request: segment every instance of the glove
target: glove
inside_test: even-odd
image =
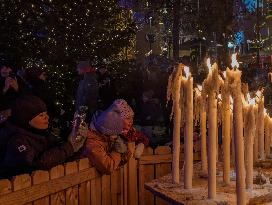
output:
[[[126,153],[128,149],[127,146],[122,138],[118,136],[117,140],[116,140],[114,145],[115,147],[115,151],[121,153],[121,154]]]
[[[139,143],[141,144],[138,144],[135,150],[134,154],[135,158],[139,159],[141,156],[144,150],[144,146],[145,147],[143,143]]]
[[[68,140],[71,145],[72,145],[74,152],[76,152],[81,148],[82,148],[87,138],[88,132],[88,127],[86,123],[81,123],[81,125],[80,125],[76,136],[75,136],[72,134],[69,135]]]

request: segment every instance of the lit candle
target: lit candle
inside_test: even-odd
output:
[[[264,113],[265,117],[264,115],[264,119],[265,135],[265,154],[266,158],[269,158],[270,156],[270,139],[271,141],[270,136],[270,118],[266,112],[266,109],[263,110],[265,110]]]
[[[256,94],[257,95],[258,109],[258,142],[259,148],[258,146],[259,152],[259,156],[261,160],[264,160],[265,158],[264,140],[264,98],[262,92],[263,91],[257,91]]]
[[[191,189],[192,187],[193,167],[193,79],[189,71],[189,67],[184,66],[184,70],[185,74],[185,79],[183,76],[182,81],[182,86],[184,86],[185,100],[186,98],[185,105],[186,114],[185,127],[185,131],[184,152],[184,188],[187,189]]]
[[[173,148],[172,169],[172,182],[178,184],[179,182],[179,167],[180,147],[180,138],[181,116],[181,112],[182,114],[181,107],[181,103],[182,101],[181,96],[183,96],[182,90],[181,87],[182,74],[183,66],[181,63],[179,66],[175,68],[173,72],[169,78],[168,85],[167,94],[168,102],[170,99],[170,97],[172,97],[173,105],[173,112],[171,116],[174,115],[173,140]]]
[[[236,184],[236,188],[237,204],[240,205],[245,205],[246,203],[245,184],[245,176],[244,153],[243,130],[242,96],[241,89],[241,71],[238,70],[239,65],[236,59],[236,54],[233,54],[232,59],[232,66],[235,70],[228,70],[227,72],[227,76],[229,83],[230,90],[234,100],[233,109],[233,118],[234,138],[235,150]]]
[[[201,98],[200,111],[200,124],[201,142],[201,159],[202,171],[205,173],[207,173],[207,154],[206,135],[207,129],[206,125],[207,121],[206,106],[206,94],[203,92],[201,92]],[[202,86],[198,86],[198,89],[201,91],[202,91]]]
[[[216,93],[218,92],[220,85],[220,79],[218,73],[218,69],[217,64],[213,64],[211,68],[210,61],[208,58],[207,63],[209,69],[209,73],[203,84],[204,86],[203,92],[208,94],[208,128],[209,126],[208,133],[208,197],[213,200],[216,196],[216,146],[217,122],[217,102]]]
[[[247,97],[248,103],[245,103],[245,117],[244,121],[245,127],[244,126],[245,144],[245,155],[246,175],[246,188],[250,190],[254,189],[253,188],[253,147],[255,132],[255,108],[254,110],[255,104],[255,99],[251,99],[250,96]]]
[[[226,72],[224,72],[225,74],[224,73],[225,78],[224,83],[221,89],[222,93],[222,127],[223,147],[223,161],[224,159],[223,168],[223,179],[224,183],[229,184],[230,182],[230,150],[231,130],[231,118],[230,101],[230,97],[228,81],[226,76]]]

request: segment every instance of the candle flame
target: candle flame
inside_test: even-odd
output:
[[[233,100],[232,96],[230,96],[230,100],[231,106],[233,104]]]
[[[210,58],[208,58],[207,61],[207,66],[209,70],[209,73],[212,69],[212,67]]]
[[[262,93],[262,91],[258,90],[256,93],[256,95],[260,100]]]
[[[232,63],[231,64],[232,68],[239,68],[239,64],[236,58],[237,57],[237,53],[232,54],[232,58],[231,56],[232,60]]]
[[[185,77],[188,78],[190,74],[190,68],[186,66],[184,66]]]
[[[256,104],[255,99],[256,98],[250,98],[249,96],[248,101],[249,105],[255,105]]]
[[[201,91],[202,91],[202,86],[201,85],[197,85],[198,90]]]
[[[224,70],[223,75],[226,80],[226,75],[227,77],[226,72],[226,70],[225,72]]]

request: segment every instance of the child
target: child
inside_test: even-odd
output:
[[[134,113],[132,109],[127,103],[125,100],[121,99],[116,99],[111,106],[115,109],[119,110],[121,119],[122,119],[123,123],[123,128],[121,136],[124,139],[128,142],[135,142],[136,148],[135,152],[134,154],[135,158],[140,158],[143,152],[145,146],[148,146],[149,142],[149,140],[145,134],[141,132],[136,130],[133,126]]]

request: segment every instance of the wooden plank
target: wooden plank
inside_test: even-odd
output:
[[[11,182],[7,179],[2,179],[4,180],[0,180],[0,196],[8,193],[12,192],[12,186]]]
[[[37,170],[39,171],[36,171],[32,173],[32,177],[33,185],[41,184],[41,183],[49,181],[49,172],[47,171]],[[33,205],[49,205],[49,196],[47,196],[38,200],[34,201]]]
[[[102,190],[101,187],[101,175],[98,176],[98,177],[92,180],[91,181],[91,205],[101,205],[102,201],[101,200],[102,195],[101,190]]]
[[[120,193],[120,186],[119,175],[120,169],[113,171],[113,174],[112,172],[110,181],[111,191],[111,205],[118,205],[118,193]]]
[[[137,161],[134,159],[136,158],[131,158],[128,162],[128,204],[132,205],[136,205],[138,204],[138,200],[137,179]],[[130,153],[134,153],[135,149],[135,144],[134,142],[128,144],[128,149],[132,152]]]
[[[158,164],[155,165],[155,178],[159,178],[170,173],[171,171],[171,161],[170,163]],[[159,146],[161,147],[157,147],[154,152],[156,154],[154,155],[159,155],[170,154],[171,152],[171,148],[167,146]],[[155,197],[156,203],[156,205],[168,205],[169,203],[162,199],[158,197]]]
[[[102,205],[111,205],[111,180],[110,175],[103,175],[101,180],[102,186],[101,184],[103,196],[102,199]]]
[[[84,182],[79,185],[79,204],[82,205],[89,205],[91,204],[90,199],[91,195],[90,197],[91,192],[90,187],[91,186],[90,181],[86,181],[88,182]],[[83,170],[85,170],[89,168],[89,162],[88,158],[84,158],[86,159],[82,159],[78,162],[79,172]]]
[[[150,155],[142,156],[139,161],[140,166],[141,165],[154,164],[167,163],[171,163],[172,161],[172,154],[163,154],[161,155]],[[194,154],[194,161],[199,161],[200,159],[200,154],[201,153],[197,152],[195,153]],[[180,160],[182,163],[183,159],[183,154],[184,153],[180,154]],[[182,164],[181,165],[182,167]]]
[[[58,179],[52,179],[52,177],[55,177],[61,174],[54,168],[50,170],[50,176],[51,180],[47,182],[29,187],[3,195],[1,195],[0,200],[0,204],[11,205],[19,205],[27,203],[47,196],[52,194],[56,194],[57,192],[61,192],[66,189],[70,187],[74,186],[83,182],[91,180],[100,176],[97,172],[95,168],[91,168],[86,170],[84,170],[79,173],[69,175],[57,178]],[[51,205],[58,204],[65,204],[65,197],[59,197],[62,201],[59,203],[54,201],[50,195]],[[58,167],[62,167],[63,173],[64,174],[63,166],[59,165]]]
[[[66,192],[66,205],[78,205],[78,185],[76,185],[72,187],[67,189]],[[68,162],[66,165],[65,163],[65,175],[75,174],[78,173],[78,165],[76,161],[72,162]]]
[[[120,170],[120,177],[119,175],[120,179],[120,188],[121,192],[119,196],[118,194],[118,205],[124,205],[124,167],[121,167]]]
[[[154,203],[154,195],[147,191],[144,187],[145,182],[148,182],[154,179],[154,165],[146,164],[141,164],[139,163],[139,185],[139,205],[153,205]],[[148,148],[144,150],[143,154],[140,159],[139,162],[145,157],[152,156],[153,154],[153,150],[150,148]]]
[[[60,192],[50,195],[50,204],[53,205],[64,205],[65,203],[65,191],[62,189]],[[58,165],[58,166],[52,168],[49,173],[50,173],[50,180],[56,179],[60,178],[64,176],[64,167],[62,165]]]
[[[22,174],[24,175],[19,175],[14,177],[12,182],[13,184],[13,191],[24,190],[26,188],[31,187],[32,183],[31,181],[31,177],[27,174]],[[29,203],[24,204],[26,205],[32,205],[31,201],[33,200],[29,201]]]
[[[128,204],[128,167],[126,163],[124,166],[123,181],[123,189],[124,187],[123,191],[124,189],[123,195],[124,199],[123,200],[124,205]]]

